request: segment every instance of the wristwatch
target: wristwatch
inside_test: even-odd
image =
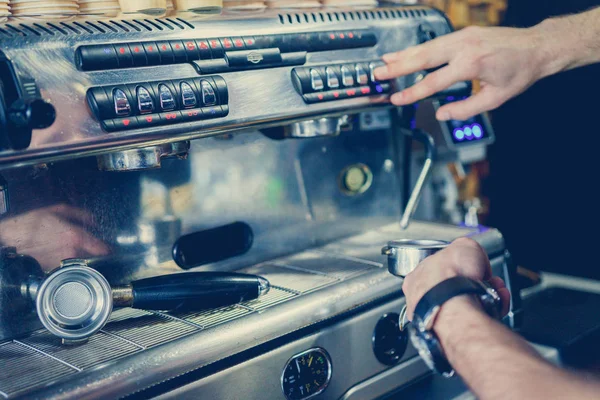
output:
[[[486,283],[460,276],[448,279],[431,288],[421,299],[415,308],[413,320],[409,327],[411,340],[421,357],[431,369],[447,377],[454,376],[454,371],[447,359],[437,336],[433,330],[434,322],[443,304],[454,297],[468,294],[474,295],[480,300],[485,312],[493,318],[500,319],[502,306],[500,297],[496,291]]]

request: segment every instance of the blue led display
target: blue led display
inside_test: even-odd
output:
[[[477,123],[469,125],[465,125],[454,129],[453,132],[454,139],[458,141],[469,140],[477,140],[483,138],[484,134],[483,130],[481,125]]]

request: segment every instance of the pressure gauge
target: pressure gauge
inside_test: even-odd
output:
[[[327,352],[321,348],[313,348],[292,357],[287,363],[284,369],[281,380],[283,393],[288,400],[303,400],[311,398],[323,392],[326,388],[331,378],[332,370],[332,366],[330,358]]]

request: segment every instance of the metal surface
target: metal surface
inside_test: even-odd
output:
[[[34,131],[32,145],[24,151],[7,151],[0,153],[0,168],[94,154],[138,148],[214,135],[235,130],[279,125],[326,116],[337,116],[374,107],[389,106],[385,95],[308,105],[294,91],[290,76],[292,67],[286,67],[226,73],[224,77],[229,86],[230,114],[225,118],[106,134],[92,117],[85,100],[86,89],[93,86],[130,83],[151,80],[192,78],[198,75],[192,64],[182,64],[103,71],[82,72],[77,69],[75,63],[75,49],[80,45],[136,41],[177,39],[181,40],[232,36],[232,23],[238,36],[284,33],[328,31],[370,28],[379,36],[379,46],[368,48],[309,53],[305,66],[378,59],[384,53],[419,43],[418,26],[426,22],[439,36],[450,31],[444,16],[429,8],[416,6],[368,11],[350,11],[340,10],[335,12],[286,14],[268,13],[250,17],[235,15],[216,16],[195,21],[170,20],[118,21],[71,23],[37,27],[15,24],[0,26],[0,44],[17,69],[34,77],[41,90],[42,96],[56,106],[57,120],[50,128]],[[404,87],[414,83],[413,75],[397,81]],[[16,33],[10,26],[23,34]]]
[[[330,118],[323,118],[312,120],[293,123],[286,132],[286,136],[294,138],[311,138],[325,136],[335,136],[339,135],[343,125],[347,124],[348,120],[348,116],[340,116],[342,117]]]
[[[445,241],[426,239],[415,240],[411,239],[397,240],[388,242],[388,245],[382,248],[382,254],[387,256],[388,271],[392,274],[399,277],[404,277],[414,270],[424,259],[432,255],[446,247],[449,243]]]
[[[98,166],[100,170],[109,171],[131,171],[151,169],[156,168],[160,168],[162,158],[176,156],[182,158],[187,157],[190,145],[189,142],[181,142],[171,143],[134,150],[120,151],[98,156]]]
[[[0,174],[0,216],[7,213],[9,210],[9,197],[7,184],[3,177]]]

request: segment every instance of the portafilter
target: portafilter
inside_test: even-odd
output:
[[[196,310],[212,308],[254,299],[267,293],[270,287],[268,280],[260,276],[228,272],[186,272],[152,277],[134,281],[128,285],[111,288],[104,276],[94,269],[88,266],[86,260],[76,259],[64,260],[60,267],[43,278],[32,278],[21,286],[21,294],[34,302],[38,317],[44,326],[53,334],[63,339],[65,343],[85,340],[101,329],[108,320],[114,307],[129,307],[141,309],[166,311],[175,310]]]
[[[382,248],[382,254],[387,256],[389,272],[394,275],[403,278],[411,272],[426,258],[434,254],[449,245],[449,242],[440,240],[420,239],[402,239],[388,242],[388,245]]]

